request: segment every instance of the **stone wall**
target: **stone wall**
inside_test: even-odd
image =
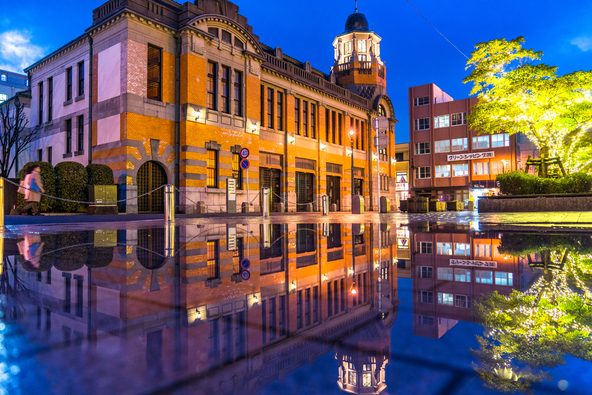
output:
[[[555,195],[541,196],[491,197],[483,197],[479,198],[478,211],[483,213],[496,212],[546,212],[569,211],[588,211],[592,210],[592,194],[579,194],[575,195],[567,195],[559,196]]]

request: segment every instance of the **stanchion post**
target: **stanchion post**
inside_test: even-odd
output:
[[[169,184],[165,185],[165,192],[164,196],[165,200],[165,222],[175,222],[174,194],[174,186]]]
[[[4,194],[5,190],[4,185],[4,178],[0,177],[0,227],[4,227],[4,218]]]
[[[165,255],[168,259],[174,257],[175,253],[175,225],[168,222],[165,225]]]
[[[323,216],[328,216],[328,197],[325,193],[323,196],[322,194],[322,210]]]
[[[265,219],[269,219],[270,215],[269,213],[270,209],[270,190],[268,187],[264,187],[262,190],[263,195],[262,200],[262,208],[263,216]]]

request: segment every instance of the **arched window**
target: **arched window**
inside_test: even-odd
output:
[[[7,76],[4,74],[2,74],[0,78],[2,82],[6,82],[7,80]]]
[[[385,116],[386,118],[387,114],[386,111],[383,105],[381,103],[379,106],[379,116]]]

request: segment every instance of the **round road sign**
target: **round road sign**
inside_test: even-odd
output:
[[[244,269],[249,269],[250,267],[250,260],[246,258],[244,258],[241,262],[241,267]]]
[[[248,159],[243,159],[240,163],[240,165],[241,169],[246,170],[250,167],[250,164]]]
[[[243,159],[247,159],[249,157],[250,153],[249,149],[247,148],[242,148],[240,152],[240,157]]]
[[[246,281],[250,279],[250,272],[246,270],[244,271],[242,271],[241,274],[242,279]]]

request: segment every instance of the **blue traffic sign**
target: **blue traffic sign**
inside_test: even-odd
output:
[[[250,272],[246,270],[244,271],[242,271],[241,274],[242,279],[246,281],[250,279]]]
[[[247,170],[249,168],[250,164],[248,159],[244,159],[240,162],[240,166],[243,170]]]
[[[249,269],[250,267],[250,260],[246,258],[244,258],[241,262],[241,267],[244,269]]]

